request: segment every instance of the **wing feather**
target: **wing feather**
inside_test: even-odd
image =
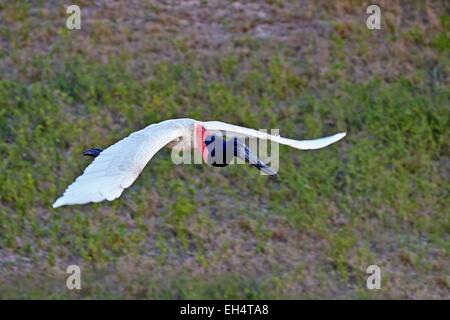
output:
[[[102,151],[78,178],[69,186],[61,197],[57,199],[53,205],[54,208],[65,205],[82,204],[107,200],[111,201],[117,198],[122,194],[123,190],[129,187],[136,179],[145,166],[156,153],[168,143],[182,136],[188,134],[194,120],[188,119],[175,119],[165,121],[151,125],[143,129],[133,133]]]
[[[254,137],[260,139],[271,140],[278,143],[290,146],[294,148],[303,150],[318,149],[323,148],[342,139],[346,134],[345,132],[317,139],[311,140],[297,140],[286,138],[280,137],[282,136],[273,135],[260,131],[252,129],[234,125],[218,121],[207,121],[202,123],[206,130],[213,131],[224,131],[234,133],[240,135],[249,136]]]

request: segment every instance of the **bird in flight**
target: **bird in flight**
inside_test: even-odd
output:
[[[294,140],[256,130],[217,121],[199,121],[192,119],[185,118],[181,119],[172,119],[149,125],[143,129],[132,133],[127,137],[117,142],[104,150],[97,148],[88,149],[82,154],[96,158],[85,170],[65,191],[63,195],[54,202],[53,208],[69,205],[82,204],[106,200],[111,201],[118,198],[126,188],[130,187],[147,164],[156,153],[165,146],[179,150],[195,150],[201,153],[205,162],[214,166],[221,167],[228,165],[234,157],[238,157],[268,175],[278,176],[276,172],[262,161],[240,140],[236,137],[229,140],[224,139],[221,133],[226,132],[227,136],[232,135],[268,140],[302,150],[319,149],[327,146],[343,138],[347,133],[340,133],[330,136],[312,140]]]

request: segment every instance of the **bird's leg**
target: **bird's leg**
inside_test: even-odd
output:
[[[88,156],[94,157],[94,158],[98,156],[103,150],[104,149],[96,148],[90,148],[92,149],[85,150],[83,153],[83,155]]]

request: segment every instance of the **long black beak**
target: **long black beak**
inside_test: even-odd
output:
[[[234,139],[235,152],[237,153],[234,155],[244,160],[254,167],[270,176],[275,178],[279,178],[279,176],[274,170],[259,159],[256,155],[252,153],[248,147],[244,144],[237,141],[237,139]]]
[[[257,163],[250,163],[250,165],[255,167],[259,170],[274,178],[279,178],[279,176],[272,168],[268,166],[264,163],[262,161],[258,160]]]

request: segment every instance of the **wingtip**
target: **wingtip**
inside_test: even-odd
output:
[[[52,206],[53,208],[57,208],[63,206],[64,204],[62,200],[62,198],[58,198],[53,204]]]

